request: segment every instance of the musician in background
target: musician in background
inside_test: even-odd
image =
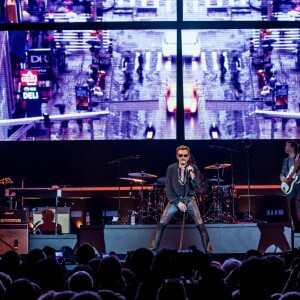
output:
[[[299,168],[300,164],[299,153],[299,144],[294,140],[287,140],[285,146],[285,152],[289,155],[283,161],[281,174],[280,175],[280,179],[282,183],[282,187],[283,191],[287,194],[287,199],[290,216],[294,227],[294,231],[300,232],[300,220],[299,216],[300,212],[300,204],[299,200],[300,194],[300,185]],[[293,169],[296,169],[295,174],[299,176],[295,179],[290,176]],[[286,187],[286,191],[284,190],[284,186]]]
[[[55,234],[55,223],[54,219],[55,215],[53,211],[50,209],[44,209],[42,213],[42,217],[43,223],[40,225],[38,227],[42,234]],[[59,224],[57,224],[57,233],[60,234],[62,233],[62,226]]]
[[[157,226],[155,233],[154,233],[150,247],[150,250],[154,251],[158,251],[163,232],[166,227],[174,215],[179,211],[188,213],[194,221],[199,232],[204,251],[207,252],[212,252],[211,244],[208,233],[195,200],[195,194],[200,186],[200,172],[196,164],[188,163],[190,158],[190,149],[186,146],[182,145],[176,148],[176,155],[178,162],[172,164],[167,168],[166,181],[166,195],[168,199],[168,203]]]

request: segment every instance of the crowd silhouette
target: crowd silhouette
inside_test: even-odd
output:
[[[57,260],[54,249],[47,247],[43,249],[33,249],[21,257],[16,251],[8,251],[2,255],[0,262],[0,300],[73,300],[77,299],[128,300],[213,300],[217,299],[228,300],[300,299],[300,249],[294,249],[287,252],[264,255],[257,250],[250,249],[241,260],[230,256],[223,260],[217,260],[215,255],[204,253],[193,247],[188,252],[169,249],[164,249],[156,253],[144,248],[128,252],[124,260],[120,259],[113,251],[106,257],[99,256],[97,252],[91,245],[86,243],[79,246],[75,251],[76,265],[72,270],[68,270],[63,259]]]

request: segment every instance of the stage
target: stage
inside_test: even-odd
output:
[[[156,225],[118,225],[92,226],[85,226],[79,235],[66,234],[64,235],[29,235],[29,249],[38,248],[42,248],[47,245],[58,250],[65,246],[71,247],[75,251],[78,246],[83,243],[88,242],[94,246],[99,253],[108,253],[113,251],[119,254],[125,254],[129,251],[142,247],[149,247]],[[210,236],[213,249],[215,254],[245,253],[250,249],[256,249],[263,253],[278,253],[290,250],[292,245],[292,241],[291,228],[287,226],[287,223],[242,223],[238,224],[206,224]],[[170,224],[165,231],[161,242],[160,249],[165,248],[178,249],[179,247],[181,226]],[[191,224],[185,225],[182,250],[187,250],[193,245],[202,251],[202,246],[200,240],[198,231],[195,226]],[[299,247],[298,239],[295,238],[295,247]]]

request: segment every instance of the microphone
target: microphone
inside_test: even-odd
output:
[[[14,242],[14,247],[13,248],[15,252],[18,252],[18,244],[19,244],[17,239],[15,239]]]
[[[38,234],[41,234],[41,230],[38,228],[38,224],[42,223],[41,222],[41,220],[37,221],[36,223],[32,223],[33,227],[32,228],[33,234],[36,234],[38,231]]]
[[[38,221],[32,226],[37,227],[37,225],[41,223],[41,220]]]
[[[191,172],[192,174],[194,170],[190,168],[191,169],[186,169],[191,165],[188,165],[184,168],[188,171],[187,172],[191,177]]]

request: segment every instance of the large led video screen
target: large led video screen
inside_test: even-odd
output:
[[[186,21],[300,21],[300,4],[298,0],[182,0],[183,12],[183,20]]]
[[[15,23],[73,23],[138,22],[173,21],[179,20],[188,21],[300,21],[300,5],[298,0],[162,0],[99,0],[95,1],[83,0],[48,1],[30,0],[25,2],[20,0],[10,2],[4,1],[0,8],[0,12],[4,12],[4,18],[1,22],[5,20]]]
[[[6,19],[14,23],[70,23],[110,22],[134,22],[157,21],[175,21],[177,17],[177,0],[171,0],[98,0],[94,1],[86,0],[42,1],[38,0],[33,0],[25,1],[18,0],[10,2],[4,2],[3,6],[0,10],[5,12]]]
[[[300,138],[300,33],[298,28],[272,28],[268,29],[236,29],[200,30],[182,31],[183,83],[185,138],[189,140],[222,139],[275,139]]]
[[[6,141],[25,140],[103,140],[176,139],[176,101],[173,116],[168,116],[166,103],[169,93],[176,100],[176,85],[177,70],[176,59],[177,43],[175,30],[35,30],[23,31],[0,31],[1,55],[0,63],[2,72],[0,78],[2,89],[0,113],[0,140]]]

